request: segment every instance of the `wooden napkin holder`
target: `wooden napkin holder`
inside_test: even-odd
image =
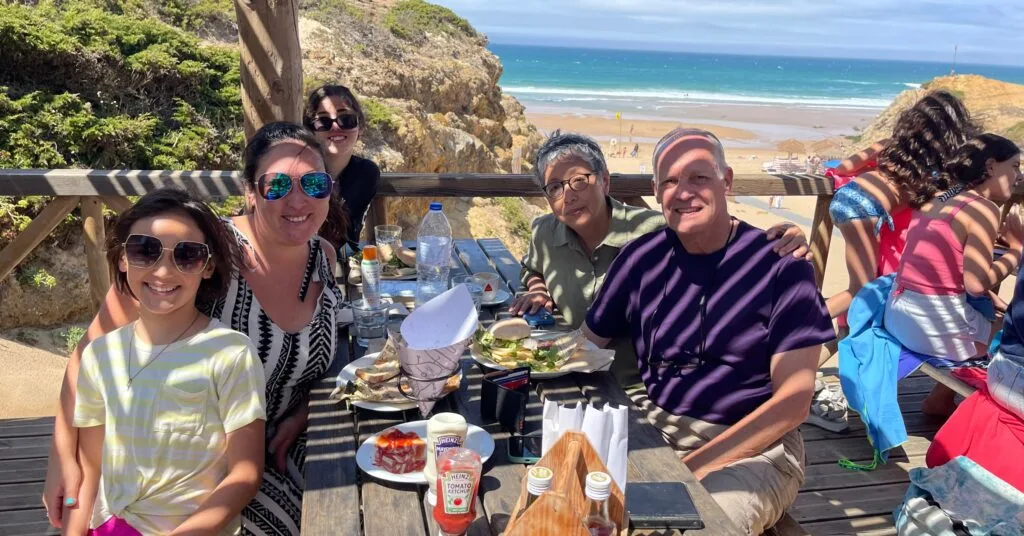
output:
[[[512,512],[504,534],[508,536],[590,536],[581,519],[588,513],[588,501],[585,494],[585,480],[588,473],[594,471],[609,472],[584,434],[580,432],[568,431],[551,447],[550,451],[540,459],[536,465],[550,468],[554,473],[550,491],[539,497],[527,510],[523,511],[527,501],[526,478],[523,479],[521,494]],[[628,528],[623,491],[612,481],[611,494],[608,500],[609,514],[618,527],[620,536],[627,536]]]

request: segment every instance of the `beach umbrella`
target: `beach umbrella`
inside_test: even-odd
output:
[[[839,148],[839,144],[833,139],[823,139],[825,140],[820,140],[810,145],[811,152],[821,155],[824,154],[829,154]]]
[[[803,143],[795,139],[788,139],[777,143],[777,150],[787,153],[791,156],[797,153],[806,153],[806,148]]]

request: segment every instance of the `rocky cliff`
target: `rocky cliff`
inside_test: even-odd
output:
[[[938,77],[916,89],[904,91],[861,134],[860,144],[865,146],[876,141],[889,137],[900,113],[913,105],[918,99],[931,90],[946,89],[961,98],[973,116],[985,130],[1008,137],[1020,145],[1024,145],[1024,86],[991,79],[976,75],[959,75]]]

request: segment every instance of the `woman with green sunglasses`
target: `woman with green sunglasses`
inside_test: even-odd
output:
[[[365,216],[378,188],[380,179],[380,168],[372,161],[354,154],[355,145],[363,131],[365,119],[360,103],[351,90],[342,85],[325,85],[313,91],[308,98],[303,115],[303,125],[316,133],[324,148],[326,171],[335,181],[335,187],[345,202],[348,213],[348,231],[345,241],[354,249],[358,249]]]

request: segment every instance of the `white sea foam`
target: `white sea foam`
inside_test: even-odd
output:
[[[921,83],[903,83],[903,85],[909,88],[917,89],[921,87]]]
[[[614,90],[524,86],[503,86],[504,91],[517,97],[533,100],[548,102],[595,101],[617,101],[642,99],[666,102],[687,102],[726,103],[756,105],[796,105],[838,108],[884,108],[890,104],[890,100],[874,98],[836,98],[791,96],[752,95],[656,89],[620,89]]]

